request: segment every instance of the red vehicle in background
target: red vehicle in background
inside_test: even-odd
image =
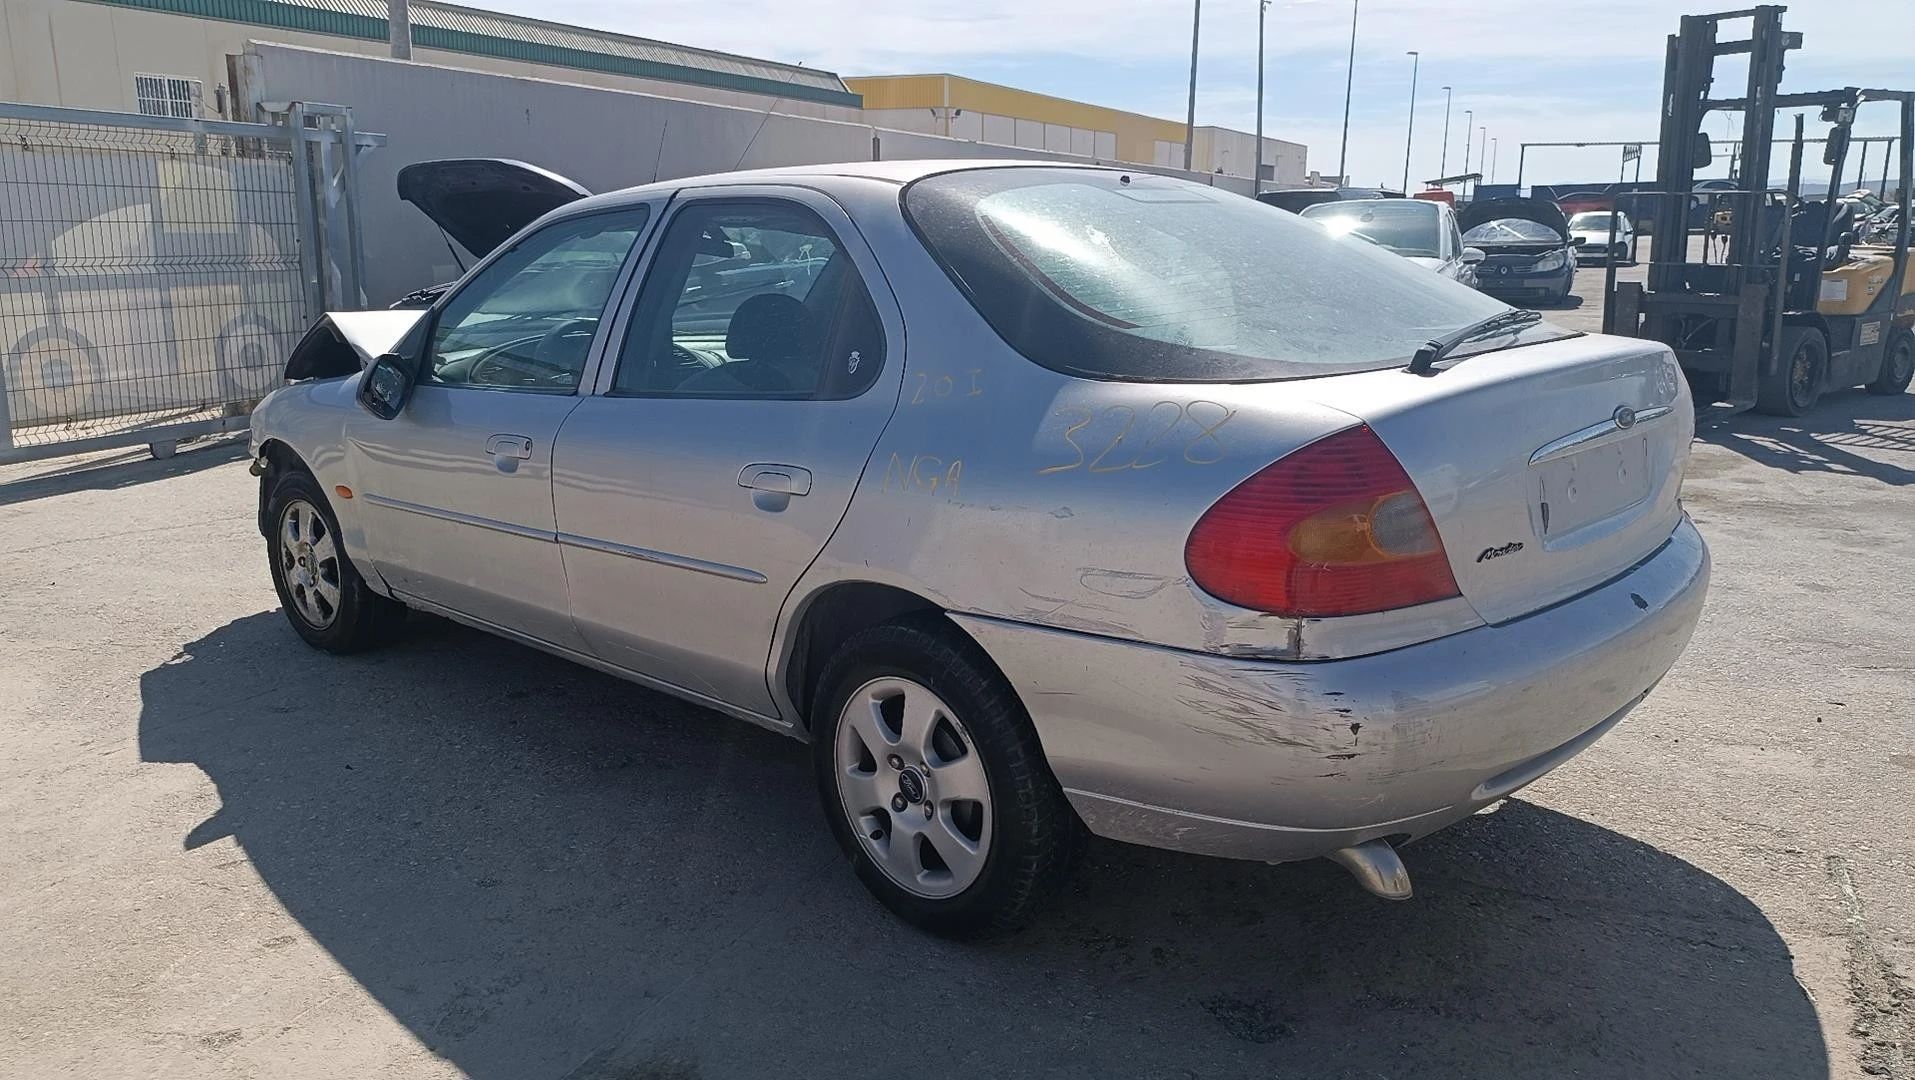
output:
[[[1615,209],[1613,194],[1593,192],[1567,194],[1555,201],[1566,217],[1572,217],[1579,213],[1589,211],[1605,211]]]

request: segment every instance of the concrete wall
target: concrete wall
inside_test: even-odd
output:
[[[0,100],[82,108],[136,111],[133,75],[150,74],[197,79],[203,82],[203,116],[216,116],[215,88],[227,81],[226,55],[240,52],[249,40],[264,38],[280,43],[371,56],[387,56],[386,44],[353,38],[251,26],[247,24],[65,0],[0,0]],[[774,100],[766,95],[499,58],[415,47],[412,57],[416,63],[550,79],[760,109],[771,107]],[[777,99],[780,113],[856,122],[860,109],[792,99]]]
[[[754,167],[870,160],[875,136],[883,159],[1008,157],[1084,161],[1059,154],[662,97],[255,42],[247,48],[257,59],[259,99],[322,101],[350,106],[359,129],[386,133],[388,146],[368,156],[361,174],[368,289],[373,304],[384,304],[416,287],[452,277],[457,271],[441,237],[424,216],[395,197],[396,172],[410,162],[452,157],[493,156],[524,159],[566,175],[596,192],[664,179]],[[1249,181],[1217,176],[1196,176],[1220,187],[1247,193]]]

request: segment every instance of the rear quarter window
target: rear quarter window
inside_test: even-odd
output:
[[[910,185],[903,195],[905,212],[920,238],[972,304],[1006,342],[1035,363],[1079,377],[1143,381],[1269,381],[1402,366],[1421,344],[1502,310],[1505,305],[1365,242],[1334,236],[1318,225],[1242,196],[1180,180],[1111,170],[993,167],[934,175]]]

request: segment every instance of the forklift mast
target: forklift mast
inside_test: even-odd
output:
[[[1659,194],[1648,284],[1652,292],[1700,289],[1733,295],[1750,281],[1750,256],[1759,257],[1761,214],[1753,212],[1768,187],[1777,102],[1786,51],[1802,47],[1802,34],[1782,31],[1783,5],[1763,5],[1751,9],[1681,18],[1679,32],[1668,39],[1656,188]],[[1713,151],[1702,125],[1710,111],[1732,108],[1742,110],[1742,160],[1734,178],[1733,214],[1728,258],[1725,266],[1693,265],[1688,258],[1689,228],[1696,206],[1692,196],[1698,171],[1712,163]],[[1745,95],[1736,101],[1711,99],[1717,57],[1747,53],[1749,60]],[[1718,40],[1722,22],[1749,18],[1752,24],[1748,40]]]

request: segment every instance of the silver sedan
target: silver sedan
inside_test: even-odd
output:
[[[1277,862],[1330,856],[1384,897],[1411,892],[1397,849],[1537,780],[1613,728],[1671,668],[1694,630],[1708,581],[1708,554],[1677,497],[1693,428],[1692,404],[1670,351],[1657,343],[1576,334],[1286,213],[1204,186],[1138,173],[1047,165],[889,162],[723,175],[585,198],[543,216],[476,265],[429,310],[334,314],[313,329],[252,421],[261,526],[286,618],[315,647],[345,653],[390,641],[409,608],[450,617],[810,742],[826,820],[865,886],[903,918],[943,934],[1012,926],[1061,882],[1084,833],[1210,855]]]

